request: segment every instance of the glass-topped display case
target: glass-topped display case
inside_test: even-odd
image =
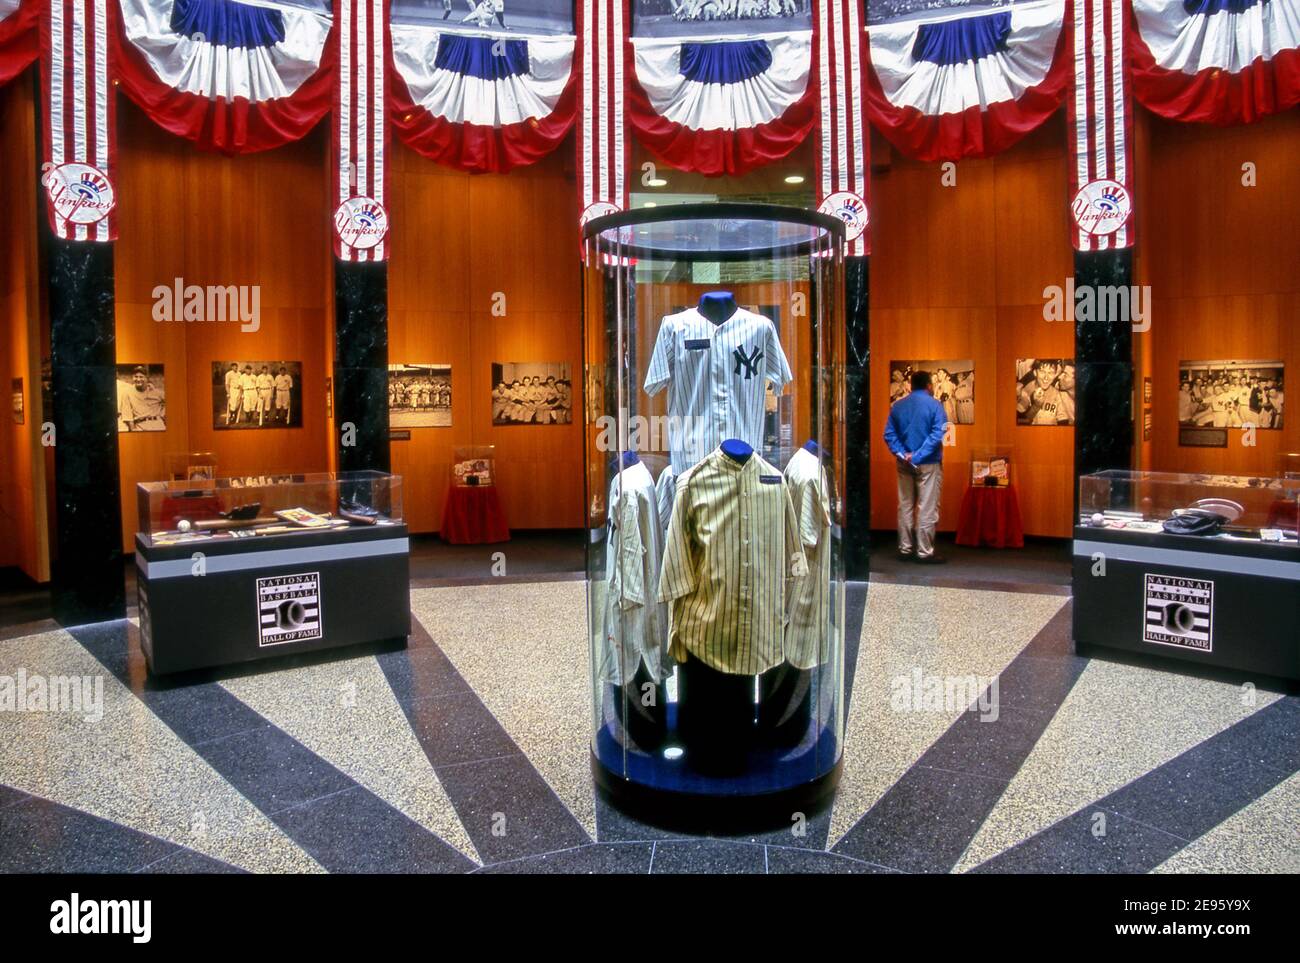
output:
[[[365,527],[398,525],[403,521],[401,477],[379,472],[358,472],[235,476],[204,480],[140,483],[137,488],[137,505],[141,539],[150,546],[256,539]]]
[[[843,226],[838,220],[797,208],[739,204],[692,204],[611,214],[584,225],[584,327],[588,541],[588,620],[591,657],[591,747],[596,784],[616,802],[675,818],[674,812],[775,808],[788,821],[790,799],[815,799],[833,790],[841,757],[844,707],[843,440]]]
[[[1300,680],[1300,543],[1297,539],[1300,478],[1115,470],[1080,477],[1073,551],[1073,638],[1079,655],[1103,655],[1116,650],[1176,665],[1227,670],[1256,685],[1272,685],[1279,679],[1290,687]]]
[[[1116,470],[1081,476],[1079,483],[1079,525],[1133,533],[1209,536],[1221,539],[1272,542],[1297,545],[1297,506],[1300,502],[1300,478],[1243,476],[1214,474]]]
[[[260,475],[139,484],[137,491],[139,527],[135,542],[136,583],[141,645],[151,673],[165,674],[369,642],[404,641],[409,633],[409,537],[403,518],[401,477],[374,471]]]

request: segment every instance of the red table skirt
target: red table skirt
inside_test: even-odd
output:
[[[442,517],[441,537],[451,544],[481,544],[509,541],[510,534],[496,486],[467,486],[451,485],[448,490]]]
[[[1269,510],[1265,527],[1272,528],[1280,528],[1293,533],[1300,527],[1300,509],[1295,502],[1282,499],[1278,499],[1271,504]]]
[[[967,488],[961,504],[956,540],[957,545],[977,547],[1020,548],[1024,545],[1021,515],[1014,485],[1005,487],[972,486]]]

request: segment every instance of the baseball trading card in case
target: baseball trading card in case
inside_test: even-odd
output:
[[[1008,487],[1012,482],[1012,449],[1008,446],[985,447],[972,448],[970,483],[976,486],[985,486]]]
[[[1079,478],[1079,516],[1073,535],[1073,636],[1078,653],[1102,655],[1117,650],[1181,664],[1191,663],[1241,673],[1243,678],[1300,681],[1300,478],[1115,470]]]
[[[495,477],[495,445],[477,445],[475,446],[456,446],[453,451],[454,457],[452,468],[452,483],[457,486],[484,487],[493,485]]]
[[[409,539],[402,512],[402,478],[377,471],[200,478],[140,484],[137,488],[138,531],[134,545],[142,646],[150,672],[164,674],[368,642],[404,639],[409,633]]]
[[[718,826],[752,818],[788,822],[790,812],[832,792],[840,770],[844,707],[844,578],[841,546],[844,472],[843,223],[803,209],[717,202],[620,212],[589,220],[584,227],[584,385],[597,386],[584,403],[588,529],[588,631],[591,654],[591,757],[596,786],[616,804],[668,822],[716,817]]]

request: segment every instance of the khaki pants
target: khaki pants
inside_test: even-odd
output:
[[[899,551],[905,553],[912,552],[914,528],[917,555],[922,558],[929,557],[934,552],[934,537],[939,517],[942,482],[942,463],[916,466],[916,475],[899,465],[897,473],[898,483],[898,517]]]

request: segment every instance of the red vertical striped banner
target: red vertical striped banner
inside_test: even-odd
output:
[[[44,156],[41,180],[47,199],[47,211],[54,235],[67,240],[108,242],[117,238],[113,176],[115,160],[114,87],[109,83],[108,38],[115,7],[110,12],[110,0],[48,0],[48,15],[42,16],[40,26]]]
[[[1072,0],[1071,21],[1075,84],[1069,103],[1069,128],[1071,140],[1071,223],[1074,247],[1081,252],[1129,248],[1134,244],[1134,215],[1132,161],[1132,100],[1125,62],[1125,31],[1129,29],[1124,0]]]
[[[815,0],[814,15],[813,81],[819,84],[819,114],[816,148],[818,210],[845,220],[848,256],[862,256],[870,253],[869,214],[869,154],[870,138],[863,94],[863,73],[867,62],[864,0]]]
[[[844,220],[849,257],[871,254],[870,212],[871,188],[868,160],[871,150],[871,131],[867,124],[867,109],[862,94],[862,73],[867,63],[866,10],[862,0],[815,0],[813,15],[813,75],[808,82],[818,84],[819,116],[816,131],[816,167],[818,211]]]
[[[387,259],[389,217],[387,209],[387,134],[385,90],[386,65],[389,58],[389,0],[335,0],[334,41],[337,45],[337,77],[332,133],[335,172],[334,253],[340,260],[380,262]]]
[[[580,102],[577,137],[580,224],[597,216],[627,209],[628,194],[626,181],[629,147],[625,129],[624,80],[629,47],[630,11],[627,0],[578,0],[576,7],[576,28],[581,66]]]

